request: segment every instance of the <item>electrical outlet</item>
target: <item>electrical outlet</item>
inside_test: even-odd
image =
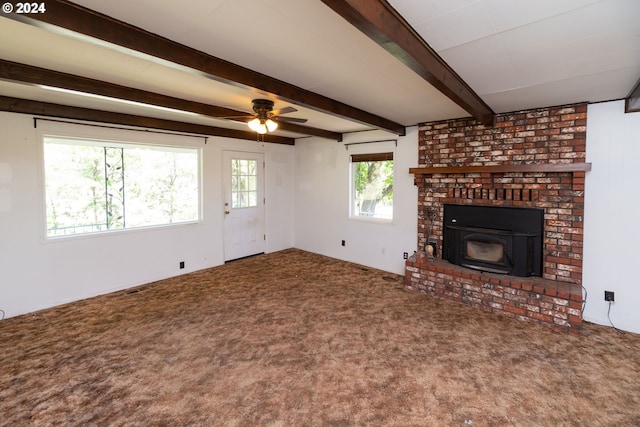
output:
[[[179,264],[179,268],[182,269],[186,268],[185,267],[185,262],[183,261],[182,260]]]
[[[612,291],[604,291],[604,297],[605,301],[612,302],[614,302],[615,301],[614,296],[614,292]]]
[[[342,240],[341,243],[342,246],[346,246],[346,241],[344,240]]]
[[[407,260],[408,258],[408,252],[403,252],[403,259]]]

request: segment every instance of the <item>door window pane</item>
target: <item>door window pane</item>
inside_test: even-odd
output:
[[[232,208],[241,208],[254,207],[258,205],[257,188],[257,161],[246,159],[232,159],[231,172],[232,170],[231,185],[231,198]]]

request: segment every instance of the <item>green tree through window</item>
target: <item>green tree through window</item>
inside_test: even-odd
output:
[[[384,219],[393,219],[393,198],[394,170],[393,153],[376,153],[372,154],[351,155],[352,175],[352,216]]]
[[[44,137],[44,159],[47,233],[48,237],[79,234],[136,227],[163,225],[184,222],[195,221],[200,218],[199,153],[199,149],[113,143],[54,137]]]

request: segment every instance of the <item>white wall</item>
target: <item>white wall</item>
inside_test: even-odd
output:
[[[640,113],[624,114],[624,101],[616,101],[591,105],[588,110],[587,133],[587,161],[592,163],[592,170],[586,174],[585,201],[584,258],[583,284],[587,292],[587,299],[584,315],[584,320],[603,325],[611,325],[606,313],[610,305],[604,301],[604,290],[615,291],[615,302],[611,305],[610,319],[617,328],[640,333],[640,277],[638,267],[640,263],[639,255],[640,231]]]
[[[414,178],[408,168],[418,166],[418,127],[411,127],[404,138],[378,131],[348,134],[342,144],[318,138],[300,139],[296,144],[295,157],[295,247],[305,250],[399,274],[404,274],[403,252],[413,253],[417,245],[417,189],[412,182]],[[375,149],[395,151],[394,219],[392,223],[386,223],[349,218],[349,170],[350,154]],[[392,142],[349,145],[347,150],[344,145],[357,142],[376,141],[397,138],[397,146]],[[346,240],[346,246],[341,246],[341,240]]]
[[[223,216],[221,175],[223,150],[252,151],[266,153],[265,181],[267,234],[266,251],[271,252],[291,247],[293,243],[292,223],[293,219],[293,147],[221,138],[210,138],[205,146],[202,139],[187,138],[180,144],[203,147],[203,219],[200,223],[46,241],[44,237],[44,202],[42,184],[40,139],[34,126],[32,116],[0,112],[0,247],[0,308],[9,317],[189,272],[222,264],[224,260],[222,236]],[[107,139],[120,131],[90,128]],[[163,141],[166,137],[149,134],[148,138]],[[185,269],[179,269],[179,261],[185,261]],[[136,138],[147,138],[137,131]]]

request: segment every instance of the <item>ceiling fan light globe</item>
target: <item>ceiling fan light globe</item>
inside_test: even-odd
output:
[[[259,133],[259,129],[261,125],[260,120],[257,118],[255,118],[248,122],[248,127],[252,130]]]
[[[267,119],[265,123],[268,132],[272,132],[276,130],[278,127],[278,123],[270,119]]]

